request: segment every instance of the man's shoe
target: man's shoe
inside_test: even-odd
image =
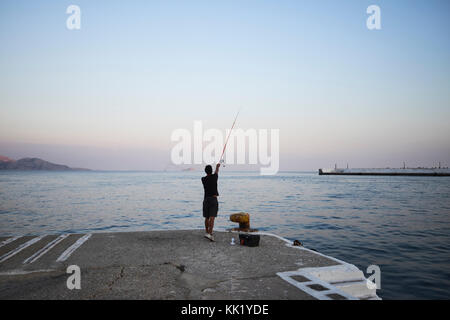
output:
[[[208,233],[207,233],[203,236],[206,238],[210,240],[211,240],[211,235]]]
[[[213,235],[211,233],[209,240],[210,238],[210,241],[214,242],[215,240]]]

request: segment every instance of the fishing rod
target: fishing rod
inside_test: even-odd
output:
[[[227,145],[229,139],[236,122],[236,121],[241,110],[242,109],[239,109],[236,115],[230,131],[227,138],[223,148],[222,154],[220,158],[219,163],[223,163],[224,168],[225,166],[225,164],[223,158]]]

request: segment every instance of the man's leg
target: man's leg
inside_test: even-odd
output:
[[[214,226],[215,217],[217,216],[218,208],[218,204],[217,197],[214,197],[213,200],[214,200],[211,206],[210,210],[209,227],[210,234],[212,235]]]
[[[208,233],[209,233],[209,218],[205,218],[205,232]]]
[[[210,217],[209,220],[209,231],[208,233],[212,235],[214,226],[214,223],[215,217]]]
[[[209,225],[209,215],[208,204],[205,197],[205,199],[203,201],[203,216],[205,219],[205,232],[208,233]]]

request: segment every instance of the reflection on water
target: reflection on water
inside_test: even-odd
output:
[[[450,298],[450,177],[383,177],[319,176],[315,173],[281,173],[276,176],[261,176],[256,173],[223,172],[219,179],[220,207],[216,226],[226,228],[233,225],[227,220],[230,213],[245,211],[251,213],[251,226],[304,242],[306,246],[355,264],[364,271],[371,263],[381,267],[382,289],[377,293],[384,298]],[[201,207],[203,192],[200,172],[0,172],[0,236],[70,232],[133,231],[138,230],[202,228]]]

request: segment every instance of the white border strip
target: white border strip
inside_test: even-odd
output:
[[[327,295],[333,294],[337,294],[344,297],[348,300],[360,300],[353,296],[346,293],[332,285],[308,273],[301,270],[296,271],[280,272],[276,274],[284,280],[291,284],[310,295],[320,300],[334,300]],[[311,281],[299,282],[292,278],[292,276],[301,276],[306,278]],[[321,291],[312,289],[308,286],[313,285],[317,285],[317,284],[327,289]]]
[[[14,237],[7,239],[1,242],[3,243],[0,244],[0,248],[7,244],[8,244],[20,238],[20,236],[15,236],[17,237]]]
[[[0,257],[0,263],[1,263],[7,260],[20,252],[26,248],[32,245],[42,239],[45,236],[39,236],[32,239],[27,242],[20,245],[20,246],[13,250],[7,253]]]
[[[36,261],[55,246],[63,240],[69,236],[69,234],[63,234],[61,235],[50,242],[44,247],[42,248],[31,256],[27,258],[27,259],[23,261],[23,264],[30,264]]]
[[[91,234],[87,234],[77,240],[74,244],[67,249],[60,255],[56,261],[58,262],[62,262],[68,259],[73,252],[75,251],[85,242],[93,235]]]
[[[321,253],[317,251],[312,250],[302,246],[295,246],[293,245],[293,241],[289,240],[278,235],[266,232],[253,232],[249,234],[254,234],[265,235],[275,237],[285,242],[288,247],[290,247],[301,250],[307,251],[332,260],[339,263],[340,264],[349,265],[353,265],[346,262],[330,256]]]

